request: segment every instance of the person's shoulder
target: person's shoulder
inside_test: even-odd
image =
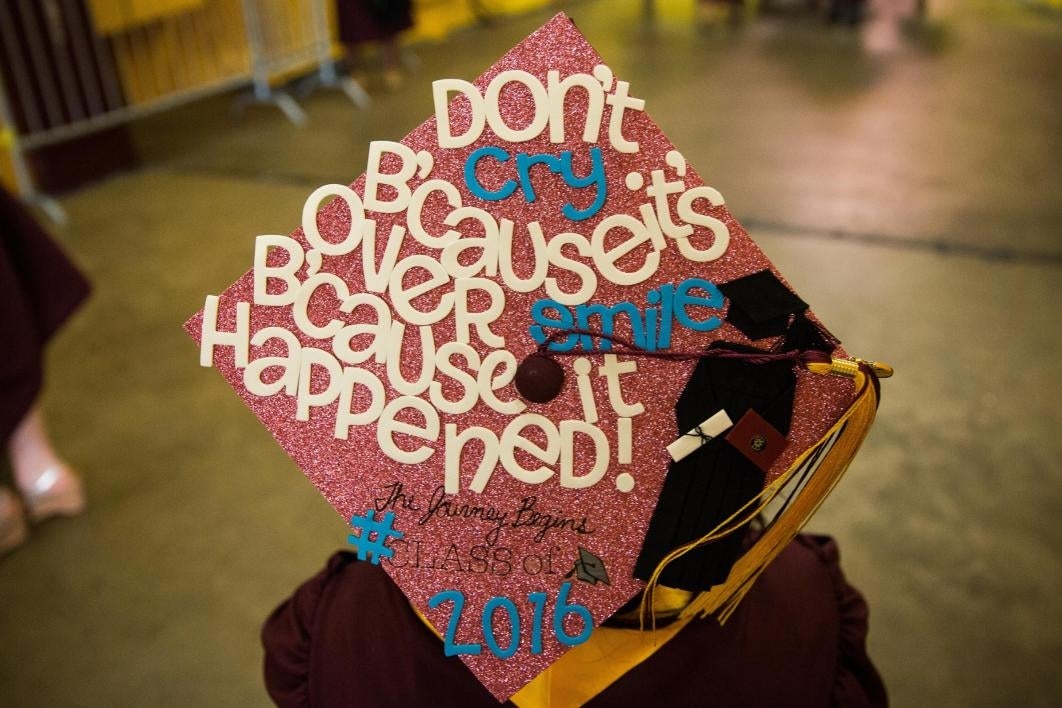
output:
[[[381,612],[406,616],[411,613],[405,597],[385,570],[379,565],[358,559],[356,553],[340,551],[333,554],[320,572],[301,586],[295,593],[296,598],[301,595],[314,598],[314,613],[331,615],[338,612],[351,617],[366,615],[378,617]]]
[[[824,535],[802,533],[797,535],[795,542],[790,548],[801,549],[814,556],[821,564],[828,566],[839,566],[840,560],[840,553],[839,546],[836,540],[830,536]]]

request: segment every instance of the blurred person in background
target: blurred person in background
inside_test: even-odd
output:
[[[830,24],[842,24],[850,27],[854,27],[860,23],[865,17],[867,12],[867,0],[830,0],[827,9],[827,19]]]
[[[0,556],[18,546],[27,536],[27,519],[37,522],[56,515],[75,515],[84,509],[85,499],[80,479],[62,459],[48,436],[40,405],[40,398],[43,382],[43,347],[88,295],[89,285],[83,276],[17,199],[0,187],[0,320],[4,341],[0,364],[0,439],[7,448],[15,490],[0,485]]]
[[[359,54],[364,43],[371,42],[378,44],[380,54],[380,80],[386,89],[392,91],[399,89],[404,82],[397,39],[400,32],[410,29],[413,25],[411,0],[336,0],[336,12],[339,30],[339,40],[345,47],[347,70],[362,83],[367,83],[356,74],[362,73]]]

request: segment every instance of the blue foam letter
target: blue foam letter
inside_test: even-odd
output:
[[[486,146],[478,149],[471,153],[465,162],[464,171],[465,184],[473,195],[486,201],[499,201],[511,196],[518,184],[513,180],[508,180],[496,191],[487,190],[478,180],[476,173],[476,169],[480,160],[487,156],[493,157],[502,163],[508,161],[510,157],[509,153],[500,147],[492,146]]]

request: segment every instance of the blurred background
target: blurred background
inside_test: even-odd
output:
[[[432,113],[430,82],[439,77],[473,78],[558,9],[566,10],[669,136],[852,354],[892,363],[877,424],[845,479],[811,524],[839,539],[846,573],[871,604],[870,650],[897,706],[1054,706],[1062,703],[1062,419],[1058,404],[1062,371],[1062,5],[1056,0],[774,0],[748,4],[686,0],[416,0],[413,28],[343,48],[330,2],[311,0],[0,0],[1,180],[25,199],[94,284],[94,294],[47,348],[44,408],[56,445],[84,478],[89,506],[83,515],[32,526],[28,541],[0,560],[0,706],[264,705],[258,632],[264,616],[345,541],[348,529],[214,371],[199,368],[197,349],[180,328],[185,319],[250,267],[254,237],[294,230],[307,194],[322,183],[351,181],[363,171],[369,140],[399,140]]]

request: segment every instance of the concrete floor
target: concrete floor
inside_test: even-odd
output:
[[[852,352],[894,364],[877,425],[848,476],[812,524],[840,538],[846,570],[872,607],[870,647],[897,706],[1052,706],[1062,704],[1062,420],[1058,403],[1062,309],[1062,22],[1059,17],[1000,0],[932,5],[930,23],[903,31],[889,5],[859,34],[828,30],[796,11],[762,17],[738,31],[701,27],[662,14],[652,28],[641,22],[641,1],[587,1],[569,6],[577,22],[664,129]],[[360,113],[337,94],[317,93],[305,102],[313,127],[297,130],[269,107],[232,115],[228,96],[203,102],[136,124],[145,167],[62,198],[71,224],[57,234],[96,282],[96,296],[54,343],[49,356],[48,414],[66,455],[84,472],[92,506],[84,516],[36,527],[31,543],[0,562],[0,706],[263,705],[257,628],[273,606],[345,541],[347,529],[214,372],[198,368],[196,349],[179,328],[186,316],[249,267],[254,236],[291,230],[311,189],[361,173],[370,139],[398,139],[431,112],[429,81],[442,76],[473,77],[545,18],[537,13],[418,50],[424,66],[402,92],[379,96],[372,110]]]

